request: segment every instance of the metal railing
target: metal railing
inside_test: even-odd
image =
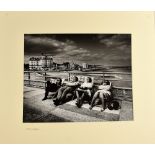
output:
[[[123,79],[116,78],[114,77],[118,77],[114,75],[120,75],[131,76],[131,73],[121,72],[76,72],[63,72],[65,75],[65,78],[68,80],[70,80],[71,76],[75,75],[78,76],[90,76],[95,77],[94,79],[94,83],[97,84],[99,84],[101,81],[105,80],[109,79],[108,80],[112,81],[112,83],[116,83],[121,81],[121,82],[123,81],[131,83],[131,78],[127,78]],[[57,78],[60,76],[57,74],[62,73],[62,72],[43,71],[42,71],[24,71],[24,75],[27,74],[27,79],[24,78],[24,85],[27,86],[33,87],[44,88],[46,87],[46,81],[50,78]],[[132,88],[130,87],[122,87],[113,85],[113,87],[112,91],[115,98],[119,98],[125,100],[132,100]],[[42,78],[38,80],[35,79],[32,79],[31,76],[32,73],[39,73],[39,76]],[[55,75],[50,75],[47,73],[53,74]],[[113,78],[113,79],[111,78],[112,76]],[[62,76],[63,77],[64,79],[64,76]]]

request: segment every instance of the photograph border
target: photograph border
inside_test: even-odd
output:
[[[9,95],[3,91],[1,100],[3,104],[0,111],[2,118],[0,132],[0,143],[78,143],[155,143],[155,133],[154,135],[155,126],[152,121],[155,116],[154,110],[155,106],[153,100],[154,95],[153,91],[154,85],[154,73],[152,76],[148,76],[153,71],[154,61],[154,41],[155,37],[154,20],[154,12],[0,12],[0,19],[2,22],[1,36],[2,44],[1,48],[2,54],[0,65],[4,75],[0,78],[3,82],[1,86],[3,90],[10,91]],[[65,33],[75,32],[80,33],[86,32],[93,33],[132,33],[132,77],[134,121],[101,122],[87,123],[48,123],[44,124],[38,123],[31,124],[31,123],[22,124],[23,102],[23,67],[24,61],[23,57],[24,33],[47,33],[52,33],[54,32]],[[144,81],[149,81],[152,85],[149,85]],[[6,64],[4,69],[5,60],[7,60],[8,64]],[[5,81],[10,85],[6,87]],[[11,80],[10,79],[10,73],[12,73]],[[149,89],[149,93],[145,92]],[[145,106],[147,102],[149,106]]]

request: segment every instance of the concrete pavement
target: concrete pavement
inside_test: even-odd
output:
[[[56,107],[55,106],[52,99],[48,99],[44,101],[41,100],[44,96],[44,89],[35,88],[29,87],[24,87],[24,103],[23,118],[23,122],[95,122],[100,121],[98,122],[105,121],[116,121],[120,120],[120,117],[121,110],[110,110],[106,109],[104,112],[100,112],[101,108],[100,106],[96,107],[94,107],[90,112],[89,107],[89,105],[88,104],[84,104],[81,108],[76,107],[75,102],[76,104],[76,100],[74,100],[60,106]],[[122,120],[127,118],[125,117],[121,117],[121,118],[124,118]]]

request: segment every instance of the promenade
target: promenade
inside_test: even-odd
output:
[[[122,101],[122,105],[121,109],[117,110],[110,110],[106,109],[104,112],[100,112],[101,108],[100,106],[96,107],[94,107],[90,112],[89,107],[89,105],[88,104],[84,104],[81,109],[75,106],[76,99],[66,103],[60,106],[56,107],[53,103],[52,99],[48,99],[44,101],[41,100],[44,96],[44,89],[37,88],[24,86],[24,101],[23,122],[97,122],[106,121],[133,120],[133,110],[132,105],[133,104],[128,101]]]

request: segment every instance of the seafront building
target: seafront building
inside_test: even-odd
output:
[[[41,57],[31,57],[29,60],[29,70],[68,70],[73,68],[77,68],[72,66],[71,65],[69,62],[65,62],[61,64],[56,63],[53,61],[53,57],[51,56],[42,55]],[[76,66],[75,63],[74,66]]]
[[[31,57],[29,60],[29,69],[32,70],[38,69],[38,70],[42,67],[41,63],[40,58]]]
[[[83,69],[88,69],[88,64],[87,63],[83,63],[82,65]]]
[[[42,58],[31,57],[29,60],[29,69],[32,70],[40,70],[51,69],[53,66],[53,58],[52,57],[44,56],[40,57]]]
[[[48,71],[53,70],[81,70],[79,71],[90,69],[92,68],[92,65],[88,65],[87,63],[83,63],[80,65],[72,61],[73,62],[64,62],[60,64],[55,62],[54,61],[52,56],[43,55],[40,57],[31,57],[29,60],[29,70],[50,70]]]

